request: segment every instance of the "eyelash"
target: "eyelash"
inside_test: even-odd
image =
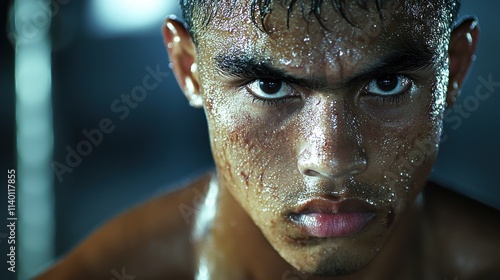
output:
[[[408,91],[404,91],[401,93],[396,95],[388,96],[376,95],[375,98],[380,102],[381,100],[382,104],[384,104],[388,101],[391,105],[396,104],[396,105],[405,100],[408,98]]]
[[[253,97],[252,102],[252,103],[259,102],[267,106],[273,106],[277,107],[279,104],[280,103],[284,104],[287,102],[287,98],[270,100],[266,99],[261,99],[254,96],[250,93],[246,93],[252,97]]]

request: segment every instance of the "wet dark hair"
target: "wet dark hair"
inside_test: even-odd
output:
[[[320,16],[322,7],[325,2],[329,3],[346,21],[355,26],[355,24],[347,15],[345,11],[346,0],[252,0],[250,6],[249,12],[252,20],[261,30],[267,32],[264,23],[265,17],[271,13],[275,2],[282,3],[286,9],[287,13],[287,28],[289,24],[290,15],[296,6],[300,7],[304,16],[308,18],[314,16],[323,27],[326,28],[323,24]],[[180,0],[180,5],[182,10],[182,14],[191,35],[196,43],[196,32],[199,28],[208,24],[217,11],[219,0]],[[450,28],[456,22],[460,8],[460,0],[441,0],[447,5],[451,15]],[[388,1],[386,0],[355,0],[361,8],[366,9],[370,1],[374,1],[381,20],[383,20],[383,15],[382,11]],[[233,6],[237,0],[232,0]]]

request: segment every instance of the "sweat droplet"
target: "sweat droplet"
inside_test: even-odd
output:
[[[289,59],[280,58],[279,61],[281,64],[288,66],[293,62],[291,61],[293,60]]]

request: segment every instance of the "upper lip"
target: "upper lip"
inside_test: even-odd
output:
[[[297,214],[308,214],[315,213],[328,214],[351,213],[371,213],[375,212],[375,207],[369,203],[363,200],[355,198],[350,198],[339,200],[334,200],[326,198],[318,197],[320,198],[314,198],[310,200],[299,206]]]

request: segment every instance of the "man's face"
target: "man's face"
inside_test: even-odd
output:
[[[298,4],[294,7],[287,29],[286,10],[278,4],[264,22],[268,32],[264,32],[250,20],[249,1],[242,1],[230,9],[226,1],[220,1],[218,12],[199,33],[197,50],[201,93],[208,121],[212,148],[221,186],[226,187],[262,231],[269,242],[282,257],[299,270],[326,275],[348,274],[359,270],[371,261],[390,235],[395,225],[402,220],[423,187],[433,164],[440,135],[448,77],[447,47],[449,36],[447,11],[438,4],[427,5],[388,3],[382,12],[384,23],[372,2],[366,10],[350,3],[344,8],[355,27],[325,3],[321,11],[323,27],[313,15],[306,20]]]

